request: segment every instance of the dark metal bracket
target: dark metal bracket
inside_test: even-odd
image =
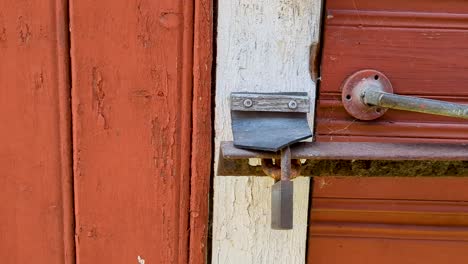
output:
[[[234,145],[240,148],[270,151],[278,151],[287,146],[313,136],[307,120],[307,114],[310,110],[309,99],[307,93],[298,93],[231,93],[231,110],[232,128],[234,139]]]

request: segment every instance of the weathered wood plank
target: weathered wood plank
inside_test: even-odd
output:
[[[72,195],[70,112],[69,57],[67,8],[66,1],[58,0],[41,0],[21,1],[8,0],[0,2],[0,189],[0,263],[73,264],[74,260],[73,205]]]
[[[466,69],[468,65],[468,53],[465,44],[468,40],[468,6],[465,1],[451,0],[444,1],[428,0],[408,1],[404,0],[384,1],[354,0],[331,0],[326,2],[327,15],[325,19],[321,69],[322,78],[316,122],[317,141],[352,141],[367,142],[371,141],[414,142],[439,142],[464,143],[468,142],[468,121],[457,118],[389,109],[384,116],[371,122],[357,120],[346,111],[342,103],[341,91],[344,80],[354,73],[364,69],[373,69],[384,73],[390,81],[395,94],[419,97],[463,104],[468,104],[468,93]]]
[[[468,178],[431,178],[417,177],[413,178],[387,177],[376,178],[362,177],[343,178],[339,177],[316,177],[310,216],[308,263],[367,263],[370,259],[371,263],[410,263],[414,261],[418,263],[465,263],[468,257],[465,253],[468,239],[467,224]],[[391,254],[397,251],[400,254]]]
[[[73,0],[70,7],[72,47],[74,157],[76,208],[77,263],[189,263],[190,160],[191,148],[193,49],[193,1],[158,1],[142,0],[138,1],[108,0],[103,1]]]
[[[209,198],[211,175],[212,135],[212,113],[211,102],[212,90],[211,86],[213,41],[213,5],[212,0],[196,0],[194,8],[194,47],[193,88],[192,117],[192,148],[191,171],[190,198],[190,233],[189,264],[202,264],[207,263],[207,241],[209,213]]]
[[[321,1],[240,0],[234,1],[220,0],[219,4],[218,17],[218,33],[217,52],[215,130],[216,134],[216,157],[218,157],[219,145],[221,141],[232,140],[230,121],[229,96],[231,92],[308,92],[314,101],[315,87],[309,72],[310,50],[317,46]],[[270,229],[270,192],[273,181],[269,179],[249,177],[245,178],[215,177],[214,184],[213,251],[213,263],[304,263],[307,226],[308,195],[309,183],[308,179],[295,179],[294,214],[294,231],[276,231]]]

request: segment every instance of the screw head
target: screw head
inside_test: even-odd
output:
[[[243,102],[244,107],[248,108],[252,107],[253,103],[251,99],[245,99]]]
[[[298,106],[297,102],[293,100],[291,100],[288,104],[289,109],[296,109]]]

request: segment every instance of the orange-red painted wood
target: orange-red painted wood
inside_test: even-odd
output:
[[[468,180],[463,178],[344,178],[320,177],[315,179],[310,216],[309,238],[307,259],[309,263],[431,263],[464,263],[468,261],[466,250],[468,246],[468,199],[467,192]]]
[[[145,0],[137,1],[109,0],[103,1],[73,1],[70,6],[72,55],[74,159],[77,263],[149,263],[199,263],[204,260],[207,226],[208,191],[210,158],[210,82],[211,44],[205,38],[211,39],[211,6],[209,1],[153,1]]]
[[[0,263],[74,264],[71,150],[69,87],[68,68],[69,57],[67,9],[66,1],[58,0],[39,0],[23,1],[8,0],[0,2],[0,189]]]
[[[189,263],[194,264],[198,264],[207,263],[207,254],[208,217],[211,165],[212,142],[211,135],[211,95],[212,51],[213,46],[212,42],[213,36],[213,7],[212,0],[196,0],[194,8],[194,59],[192,119],[192,144],[190,206],[190,232]]]
[[[465,1],[458,0],[436,1],[419,0],[409,1],[402,0],[386,1],[360,0],[327,0],[324,21],[324,45],[321,64],[321,75],[322,79],[317,110],[316,129],[318,141],[434,142],[468,142],[468,122],[457,119],[390,110],[383,117],[373,121],[361,121],[353,119],[344,109],[341,102],[341,83],[354,72],[364,69],[375,69],[384,73],[391,80],[395,93],[464,103],[468,103],[467,77],[466,73],[468,53],[464,43],[468,40],[468,6]],[[329,263],[422,263],[435,264],[468,262],[468,216],[467,212],[468,192],[468,180],[463,178],[337,178],[321,177],[314,179],[314,185],[310,221],[307,261],[314,264]]]
[[[328,0],[326,4],[323,51],[321,66],[322,82],[320,88],[317,112],[317,140],[322,141],[359,141],[363,140],[376,141],[451,142],[468,142],[468,122],[460,119],[393,110],[389,110],[384,116],[374,121],[360,121],[355,119],[346,112],[341,103],[341,85],[346,78],[356,71],[364,69],[374,69],[382,72],[391,80],[395,93],[399,94],[431,98],[462,103],[468,103],[467,77],[466,73],[468,53],[464,45],[468,40],[468,7],[464,1],[457,0],[437,1],[412,1]]]

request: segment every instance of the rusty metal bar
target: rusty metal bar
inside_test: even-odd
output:
[[[385,143],[337,142],[301,142],[290,147],[292,159],[307,159],[306,163],[302,165],[301,175],[306,176],[430,176],[434,177],[453,176],[459,176],[464,177],[468,176],[468,144],[443,144]],[[218,176],[267,176],[260,166],[249,166],[249,158],[272,159],[280,159],[280,152],[255,151],[236,148],[232,142],[221,142]]]
[[[363,100],[365,104],[387,108],[408,111],[452,117],[459,118],[468,119],[468,105],[466,105],[448,102],[430,99],[416,97],[399,95],[383,92],[370,86],[362,92]]]
[[[327,160],[451,160],[468,161],[468,144],[436,144],[426,143],[422,144],[412,143],[380,143],[348,142],[302,142],[291,146],[291,159],[298,159]],[[237,148],[230,142],[221,142],[221,149],[222,157],[226,159],[265,158],[280,158],[280,153],[263,151],[256,151]]]
[[[291,154],[290,147],[288,146],[281,150],[281,180],[283,181],[287,181],[291,180]]]

